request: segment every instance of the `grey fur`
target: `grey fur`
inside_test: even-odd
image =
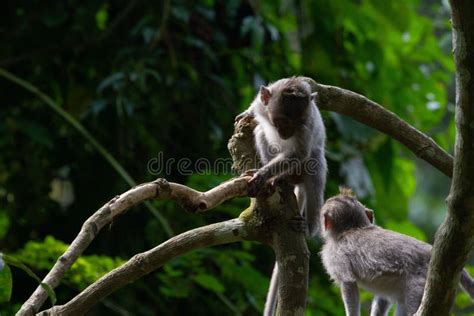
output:
[[[372,224],[367,217],[366,213],[367,209],[353,197],[341,194],[328,200],[321,209],[321,219],[323,230],[326,221],[333,225],[324,232],[325,242],[321,252],[322,261],[326,270],[333,280],[343,289],[351,284],[350,290],[344,290],[342,293],[347,315],[359,315],[358,288],[352,284],[356,284],[377,295],[373,300],[371,316],[387,314],[391,304],[396,304],[396,316],[413,315],[417,310],[421,302],[431,253],[431,245],[408,236],[384,229]],[[474,282],[465,269],[461,275],[460,283],[469,295],[474,299]]]
[[[372,302],[370,316],[387,316],[391,305],[390,301],[380,296],[375,296]]]
[[[297,196],[301,215],[305,217],[307,222],[309,235],[314,236],[319,233],[319,211],[324,201],[324,193],[327,171],[327,163],[324,155],[326,135],[324,125],[319,111],[312,97],[304,122],[295,130],[295,134],[287,140],[281,138],[273,124],[269,112],[272,104],[265,106],[261,101],[261,92],[259,92],[247,111],[238,116],[249,115],[253,116],[258,124],[254,131],[257,151],[263,166],[257,173],[267,179],[293,172],[298,167],[303,176],[302,183],[296,185],[295,192]],[[305,90],[310,96],[311,92],[311,86],[301,77],[293,77],[279,80],[266,87],[273,93],[270,102],[277,102],[281,90],[287,86],[289,82],[295,82]],[[307,174],[302,163],[311,160],[311,174]],[[299,162],[299,166],[288,161]]]
[[[311,237],[319,234],[319,212],[324,200],[324,193],[327,171],[327,163],[324,155],[326,135],[324,125],[319,111],[314,102],[314,96],[311,92],[311,86],[301,77],[293,77],[279,80],[261,89],[247,111],[238,116],[236,120],[246,115],[252,115],[258,123],[254,132],[257,150],[263,167],[258,170],[254,177],[259,176],[265,180],[287,174],[300,172],[302,176],[301,183],[295,185],[295,191],[301,216],[305,218],[308,233]],[[281,93],[290,83],[295,84],[302,93],[308,97],[309,103],[303,122],[294,130],[294,134],[288,139],[283,139],[279,134],[272,120],[271,113],[274,102],[280,102]],[[264,313],[266,316],[274,315],[278,282],[278,266],[275,264]],[[268,105],[264,105],[261,99],[262,89],[268,89],[272,93]],[[311,173],[303,165],[311,160]]]

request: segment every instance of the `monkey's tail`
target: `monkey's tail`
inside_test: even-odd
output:
[[[474,281],[467,271],[464,268],[461,273],[460,279],[460,283],[463,289],[467,292],[473,301],[474,299]]]
[[[278,266],[276,262],[275,263],[271,278],[270,283],[269,289],[267,295],[263,315],[266,316],[273,316],[276,310],[278,293],[278,287],[279,277]]]

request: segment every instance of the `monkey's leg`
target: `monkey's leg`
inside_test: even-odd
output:
[[[308,226],[306,218],[304,216],[304,211],[306,204],[306,198],[307,194],[303,185],[296,185],[294,191],[297,201],[298,207],[300,211],[300,214],[290,219],[289,224],[290,226],[294,231],[306,234],[308,233]]]
[[[412,316],[416,312],[416,308],[413,313],[409,314],[408,314],[407,310],[407,306],[404,304],[399,304],[397,303],[395,312],[394,316],[408,316],[408,315]]]
[[[278,266],[276,262],[275,263],[271,278],[270,283],[269,289],[267,295],[264,310],[264,316],[273,316],[274,312],[276,311],[278,292],[278,285],[279,277]]]
[[[256,147],[261,164],[265,165],[273,158],[275,154],[270,151],[270,146],[266,138],[265,133],[263,129],[260,125],[257,125],[254,130],[255,142]]]
[[[345,282],[341,284],[341,292],[343,299],[345,308],[346,316],[360,316],[360,311],[359,294],[358,287],[356,282]]]
[[[405,287],[404,296],[404,301],[402,301],[399,307],[397,302],[397,307],[396,311],[395,316],[414,315],[417,311],[421,303],[422,298],[425,284],[426,280],[424,276],[415,275],[408,279]]]
[[[375,296],[372,302],[370,316],[384,316],[388,315],[389,309],[390,311],[391,304],[388,300],[384,298],[379,296]]]
[[[463,271],[461,273],[460,279],[460,283],[463,289],[468,293],[472,300],[473,298],[474,300],[474,281],[469,274],[464,268]]]
[[[326,179],[326,174],[309,174],[304,176],[302,186],[305,188],[300,190],[304,192],[305,198],[303,199],[299,197],[298,202],[300,206],[300,210],[302,214],[306,219],[308,227],[308,231],[310,236],[314,236],[320,233],[321,229],[320,224],[320,210],[324,202],[324,197],[323,197]],[[302,203],[300,205],[300,199],[302,199]]]

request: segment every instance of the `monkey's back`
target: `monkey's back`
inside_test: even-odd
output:
[[[335,240],[328,238],[321,252],[324,265],[330,275],[337,283],[348,282],[356,282],[369,291],[382,294],[394,300],[403,295],[403,291],[408,287],[423,287],[431,253],[431,245],[402,234],[401,234],[372,225],[363,228],[351,229],[343,233]]]

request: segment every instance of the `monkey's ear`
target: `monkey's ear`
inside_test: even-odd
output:
[[[373,225],[374,221],[374,211],[372,209],[366,208],[365,207],[365,212],[371,224],[372,223]]]
[[[265,106],[268,105],[269,100],[271,96],[271,90],[264,86],[261,86],[260,89],[260,95],[261,101]]]
[[[327,232],[327,230],[332,228],[334,223],[333,219],[326,213],[324,215],[324,228]]]
[[[317,92],[313,92],[315,93],[311,93],[311,99],[312,101],[316,101],[316,98],[318,94]]]

